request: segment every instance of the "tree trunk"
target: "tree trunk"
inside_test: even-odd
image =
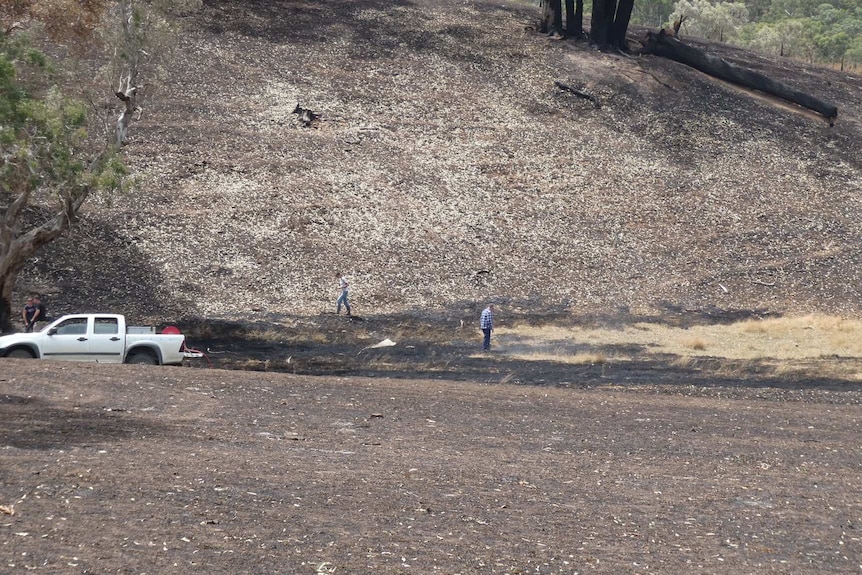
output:
[[[8,277],[4,278],[0,278],[0,334],[10,333],[13,329],[11,321],[11,310],[12,294],[15,281],[15,277]]]
[[[13,294],[18,274],[26,262],[26,260],[16,256],[17,250],[6,249],[0,256],[0,334],[4,334],[13,331],[12,318],[12,312]]]
[[[542,18],[539,31],[542,33],[554,33],[562,35],[563,31],[562,24],[562,0],[542,0]]]
[[[561,35],[563,34],[562,6],[562,0],[552,0],[551,2],[552,10],[554,14],[553,23],[554,33]]]
[[[12,330],[11,317],[11,308],[13,300],[13,293],[17,277],[28,261],[40,248],[53,241],[68,229],[71,222],[66,213],[58,213],[51,220],[8,243],[0,244],[0,290],[0,333],[6,333]]]
[[[126,76],[122,78],[119,86],[115,94],[125,105],[117,120],[115,127],[115,144],[118,148],[125,144],[129,125],[136,113],[140,116],[142,109],[137,105],[138,79],[138,74],[142,50],[139,39],[136,34],[135,14],[134,3],[130,0],[123,0],[120,4],[120,12],[125,50],[123,59],[126,65]]]
[[[550,0],[542,0],[542,14],[539,31],[541,33],[549,33],[551,23],[553,19],[553,16],[550,3]]]
[[[757,72],[734,65],[718,57],[704,52],[671,37],[662,30],[658,33],[648,32],[641,53],[652,54],[670,59],[694,68],[708,75],[748,88],[769,94],[822,114],[832,123],[839,113],[835,105],[825,102]]]
[[[115,94],[120,100],[124,102],[124,109],[118,117],[115,129],[115,145],[119,147],[125,144],[129,125],[135,113],[141,111],[136,102],[136,96],[137,88],[129,85],[128,81],[126,91],[118,90]]]
[[[584,0],[576,0],[575,6],[574,27],[574,33],[580,37],[584,35],[583,28],[583,14]]]
[[[600,46],[607,46],[609,38],[609,33],[612,23],[615,10],[615,0],[593,0],[590,31],[590,35],[593,42]]]
[[[577,0],[577,9],[576,6],[576,0],[565,0],[566,20],[566,36],[571,37],[580,38],[583,34],[583,0]]]
[[[78,212],[92,190],[87,186],[77,186],[69,191],[56,207],[51,218],[21,234],[19,218],[23,209],[27,204],[30,194],[29,190],[21,193],[6,209],[0,216],[0,332],[4,333],[12,330],[10,311],[3,312],[7,307],[11,310],[14,287],[19,273],[24,267],[29,259],[40,249],[53,241],[69,229],[76,218]],[[101,155],[95,162],[101,162],[105,156]]]
[[[633,9],[634,0],[620,0],[616,10],[616,14],[613,22],[610,40],[611,45],[625,51],[627,50],[626,37],[628,27]]]
[[[590,35],[593,41],[601,47],[607,47],[613,45],[614,27],[617,11],[617,0],[593,0],[593,11],[591,21],[591,30]],[[626,20],[626,29],[628,24],[628,20]]]

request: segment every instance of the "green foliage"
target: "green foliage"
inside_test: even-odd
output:
[[[862,65],[862,35],[855,37],[849,46],[845,55],[846,61],[851,64],[858,66]]]
[[[682,30],[683,34],[721,41],[726,41],[749,47],[770,55],[786,56],[825,63],[858,65],[862,58],[860,44],[862,36],[862,0],[748,0],[733,2],[721,0],[677,0],[668,22],[683,13],[687,18]],[[648,4],[652,5],[659,0],[649,0]]]
[[[660,27],[665,26],[669,19],[671,13],[673,12],[675,0],[636,0],[634,6],[630,23],[634,24],[652,27]]]
[[[106,162],[91,161],[103,151],[105,147],[94,147],[87,129],[90,120],[89,109],[85,104],[70,97],[53,81],[48,56],[27,45],[25,39],[0,38],[0,144],[2,151],[0,162],[0,208],[8,199],[27,193],[31,202],[48,202],[53,204],[59,196],[89,184],[115,187],[124,173],[116,154],[108,154],[113,160]]]
[[[762,22],[748,26],[739,36],[740,43],[767,55],[792,57],[800,59],[810,59],[814,49],[812,40],[806,29],[807,21],[803,19],[788,19],[776,23]]]
[[[126,187],[129,183],[129,176],[128,171],[122,159],[116,151],[112,149],[112,153],[106,158],[98,172],[92,174],[90,181],[91,185],[96,189],[102,190],[125,191]]]
[[[727,41],[735,37],[740,29],[749,21],[748,7],[742,2],[718,2],[714,3],[707,0],[678,0],[675,5],[675,9],[671,16],[671,21],[684,14],[687,18],[682,29],[684,33],[706,39],[720,41]]]

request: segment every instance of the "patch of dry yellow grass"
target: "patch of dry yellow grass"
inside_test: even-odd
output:
[[[509,340],[541,350],[533,354],[522,354],[524,359],[549,360],[548,355],[555,356],[554,350],[562,349],[562,345],[575,343],[590,346],[623,345],[638,345],[648,352],[674,355],[680,357],[712,357],[736,360],[768,360],[784,361],[814,359],[832,356],[851,358],[862,358],[862,321],[831,316],[809,315],[808,316],[746,321],[723,325],[708,325],[685,328],[672,327],[656,323],[637,323],[617,329],[573,328],[521,325],[497,328],[496,334]],[[562,354],[554,361],[566,361],[566,355]]]
[[[561,350],[556,352],[543,352],[539,351],[528,353],[522,353],[506,354],[507,358],[517,359],[529,361],[550,361],[572,365],[599,365],[607,362],[607,357],[601,353],[569,353]]]

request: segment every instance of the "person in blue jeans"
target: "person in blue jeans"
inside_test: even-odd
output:
[[[480,327],[482,330],[484,335],[483,346],[483,350],[487,351],[490,349],[491,333],[493,329],[493,317],[494,305],[490,303],[483,311],[480,318]]]
[[[336,275],[339,285],[340,294],[337,301],[337,314],[341,313],[342,304],[346,307],[347,316],[351,316],[351,308],[348,299],[349,285],[340,271]]]

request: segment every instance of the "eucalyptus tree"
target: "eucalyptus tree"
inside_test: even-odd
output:
[[[149,1],[123,0],[0,0],[0,333],[11,330],[11,308],[17,277],[36,253],[66,232],[73,225],[88,197],[96,190],[114,190],[122,188],[126,174],[121,155],[131,120],[140,110],[141,73],[151,48],[148,42],[164,20],[159,9],[195,6],[200,0]],[[83,94],[71,76],[76,48],[83,54],[103,53],[110,85],[95,87],[97,93]],[[107,128],[97,109],[116,109],[112,128]],[[99,102],[98,92],[109,94],[117,106]],[[50,55],[62,55],[65,63],[61,66]]]

